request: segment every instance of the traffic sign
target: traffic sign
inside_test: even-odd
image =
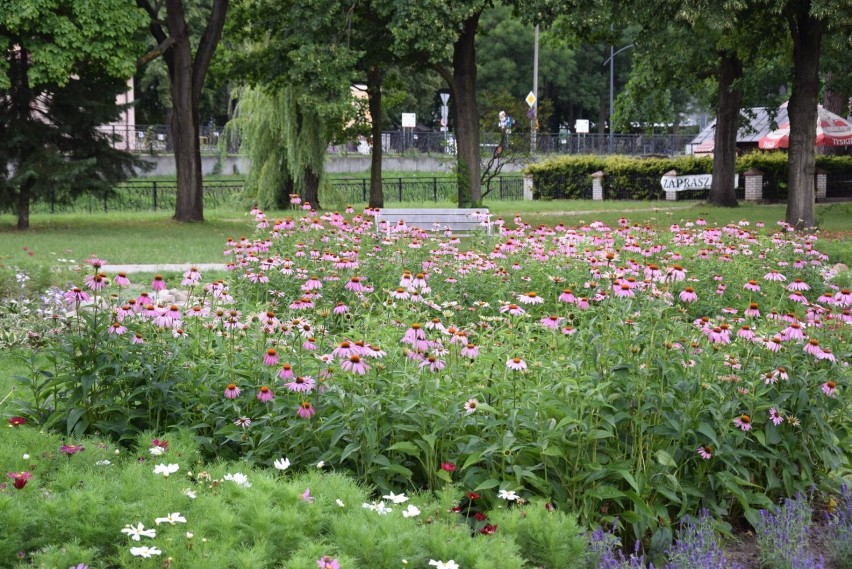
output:
[[[535,94],[531,91],[526,97],[525,99],[529,106],[532,107],[535,105],[537,99],[536,98]]]
[[[440,93],[440,96],[444,106],[446,106],[450,97],[450,93]]]

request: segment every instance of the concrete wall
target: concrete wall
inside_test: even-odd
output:
[[[450,157],[435,157],[427,155],[417,156],[403,156],[385,155],[383,161],[383,171],[420,172],[443,172],[450,173],[455,165],[455,160]],[[327,173],[341,174],[364,172],[370,170],[370,156],[328,156],[326,160]],[[155,166],[148,172],[140,172],[139,176],[174,176],[176,171],[174,157],[170,155],[159,155],[154,157],[144,156],[145,160]],[[249,160],[242,156],[228,156],[223,162],[221,168],[221,175],[246,175],[250,166]],[[219,159],[215,156],[202,156],[202,174],[207,175],[213,174]],[[502,172],[513,172],[521,170],[526,164],[508,164],[503,168]]]

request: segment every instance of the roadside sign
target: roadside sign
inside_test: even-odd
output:
[[[535,95],[532,91],[526,96],[525,100],[530,107],[533,107],[537,100]]]
[[[414,128],[416,125],[416,113],[402,113],[402,128]]]
[[[440,93],[441,99],[444,106],[446,106],[450,97],[450,93]]]
[[[590,121],[583,119],[579,119],[575,121],[575,129],[576,133],[580,134],[584,134],[589,133],[590,125]]]

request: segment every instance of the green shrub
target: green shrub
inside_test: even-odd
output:
[[[664,173],[674,170],[681,175],[709,173],[712,169],[712,158],[688,156],[669,158],[649,158],[622,156],[565,156],[528,166],[524,172],[534,178],[534,199],[591,199],[591,175],[598,171],[604,171],[603,184],[605,199],[625,199],[640,200],[665,198],[659,182]],[[765,199],[785,200],[787,195],[788,162],[786,152],[752,152],[737,158],[736,171],[741,174],[751,169],[760,170],[763,174]],[[831,174],[852,173],[852,157],[817,155],[816,167]]]

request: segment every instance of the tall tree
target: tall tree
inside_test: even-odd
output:
[[[157,43],[156,47],[139,60],[140,65],[162,56],[166,63],[171,87],[171,126],[177,175],[177,198],[174,218],[178,221],[191,222],[203,221],[203,197],[199,132],[200,128],[199,111],[200,98],[209,66],[221,37],[230,0],[211,0],[209,12],[197,46],[193,46],[187,16],[187,4],[192,0],[165,0],[165,6],[146,0],[136,0],[136,4],[145,11],[149,19],[148,28]]]
[[[118,119],[120,112],[115,97],[127,90],[126,82],[135,69],[135,58],[142,48],[133,38],[142,21],[142,14],[123,0],[106,0],[96,3],[80,0],[0,0],[0,162],[0,204],[16,212],[18,229],[28,229],[31,203],[50,194],[56,199],[69,198],[85,191],[108,192],[115,182],[128,177],[136,161],[130,156],[114,149],[111,138],[97,127]]]

